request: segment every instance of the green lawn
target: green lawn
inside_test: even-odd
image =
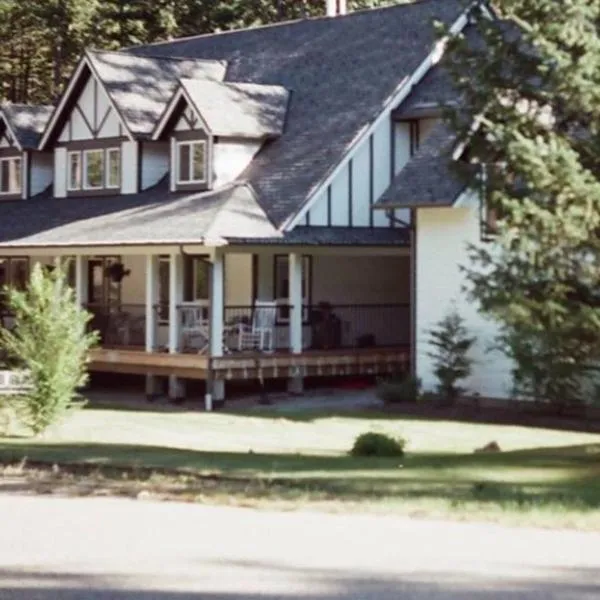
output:
[[[40,439],[0,438],[0,462],[11,463],[22,461],[91,465],[102,469],[85,469],[85,474],[67,476],[66,483],[76,490],[135,494],[141,490],[187,500],[287,507],[317,507],[335,510],[370,510],[458,518],[482,518],[505,522],[600,529],[600,435],[564,432],[508,426],[471,424],[373,415],[279,414],[269,411],[240,414],[111,410],[89,408],[74,414]],[[355,459],[346,455],[356,435],[372,430],[403,436],[409,440],[407,455],[401,459]],[[474,449],[496,440],[503,452],[493,454],[473,454]],[[125,474],[111,467],[142,467],[159,470]],[[65,479],[50,481],[45,476],[43,485],[65,486]],[[177,475],[164,474],[163,470],[177,470]]]

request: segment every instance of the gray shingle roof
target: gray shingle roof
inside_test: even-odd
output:
[[[94,245],[117,244],[161,244],[200,243],[221,238],[248,236],[250,232],[260,238],[280,235],[258,205],[252,189],[246,184],[228,186],[218,191],[183,195],[169,192],[164,180],[153,188],[134,195],[119,195],[108,197],[72,197],[57,199],[41,196],[26,200],[3,203],[0,224],[0,247]]]
[[[378,228],[362,227],[358,228],[344,227],[333,227],[297,226],[292,231],[284,233],[282,238],[242,239],[232,239],[231,243],[275,245],[336,246],[364,246],[369,247],[406,246],[410,245],[410,237],[408,228],[392,228],[388,227]]]
[[[155,57],[133,57],[130,53],[88,51],[87,55],[94,70],[103,83],[107,92],[118,109],[130,132],[136,136],[145,137],[150,136],[157,122],[176,89],[181,78],[200,78],[219,81],[225,77],[226,63],[218,60],[188,59],[174,59]]]
[[[378,116],[403,79],[413,73],[431,50],[435,39],[434,20],[450,23],[457,19],[465,4],[464,0],[423,0],[415,3],[357,12],[341,17],[303,20],[279,25],[197,37],[131,49],[137,55],[160,55],[225,60],[228,64],[226,81],[283,86],[292,91],[284,135],[265,145],[242,176],[254,186],[261,205],[278,227],[296,213],[347,152],[358,134]]]
[[[289,92],[284,87],[237,83],[226,83],[206,80],[182,79],[181,85],[185,93],[205,122],[213,135],[259,139],[263,137],[279,137],[283,132],[289,96]]]
[[[26,105],[22,104],[4,103],[0,108],[2,114],[17,138],[17,140],[23,149],[32,149],[36,148],[40,138],[52,114],[54,107],[47,105]]]
[[[417,152],[403,169],[396,176],[390,186],[375,205],[381,208],[394,208],[428,206],[451,206],[466,187],[465,183],[459,179],[452,169],[450,163],[452,150],[456,140],[455,135],[445,124],[439,123],[433,129]]]

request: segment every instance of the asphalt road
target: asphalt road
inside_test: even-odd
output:
[[[117,499],[65,499],[49,497],[0,496],[0,599],[5,600],[183,600],[194,599],[227,600],[338,600],[406,600],[600,599],[600,534],[500,528],[496,526],[425,521],[389,517],[333,515],[295,512],[282,513]]]

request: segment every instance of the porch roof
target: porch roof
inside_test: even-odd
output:
[[[409,162],[396,176],[389,187],[375,205],[375,209],[408,208],[416,208],[424,206],[452,206],[457,199],[467,186],[452,169],[451,164],[452,159],[451,154],[456,141],[456,137],[446,124],[440,123],[435,126],[420,148]]]
[[[252,235],[258,238],[281,237],[258,204],[254,192],[248,184],[240,183],[223,188],[217,191],[191,194],[170,193],[166,179],[152,188],[138,194],[103,197],[71,197],[56,199],[43,194],[31,199],[3,203],[0,225],[0,247],[55,247],[117,245],[210,244],[214,240]]]

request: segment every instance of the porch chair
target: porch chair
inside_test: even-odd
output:
[[[238,323],[238,340],[237,349],[241,351],[250,349],[265,352],[273,352],[274,332],[277,310],[277,306],[276,302],[266,302],[256,301],[254,306],[251,324]]]
[[[201,344],[198,350],[199,353],[203,353],[208,349],[210,337],[208,310],[208,301],[199,300],[190,302],[183,302],[179,305],[181,329],[181,341],[182,351],[189,347],[192,339],[199,338]]]

